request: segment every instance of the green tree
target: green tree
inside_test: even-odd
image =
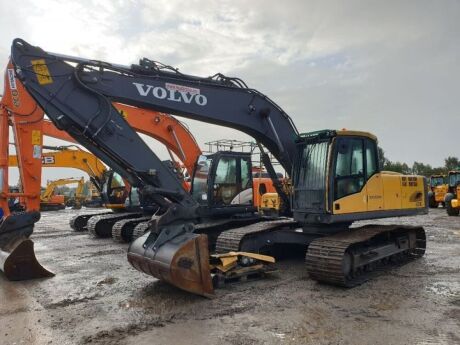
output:
[[[432,175],[434,170],[431,165],[422,163],[420,162],[414,162],[411,170],[412,170],[413,175],[414,174],[426,176],[428,177]]]
[[[379,146],[378,145],[378,150],[379,166],[382,170],[383,169],[388,160],[387,159],[385,156],[385,151]]]
[[[388,160],[387,160],[384,165],[383,170],[388,171],[392,171],[401,173],[405,174],[409,174],[411,173],[411,169],[409,167],[406,163],[396,162],[392,162]]]
[[[460,162],[458,158],[456,157],[450,156],[445,159],[445,167],[447,171],[460,169]]]

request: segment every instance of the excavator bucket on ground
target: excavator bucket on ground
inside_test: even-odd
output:
[[[161,280],[163,280],[181,289],[200,295],[211,298],[214,294],[209,262],[209,256],[207,236],[188,232],[173,238],[157,248],[154,248],[155,243],[144,247],[144,245],[150,232],[147,233],[133,242],[128,251],[128,260],[132,266],[138,270]]]
[[[42,278],[54,276],[54,273],[47,270],[37,261],[34,251],[34,242],[28,238],[33,232],[34,223],[40,219],[40,212],[25,212],[27,213],[11,214],[0,221],[0,268],[4,273],[7,279],[15,281]]]

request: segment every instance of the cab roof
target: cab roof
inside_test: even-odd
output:
[[[376,136],[368,132],[342,129],[340,130],[335,130],[325,129],[327,130],[322,130],[310,132],[302,133],[298,136],[302,139],[299,140],[305,139],[322,138],[329,138],[339,136],[352,136],[365,137],[377,142],[378,141]]]

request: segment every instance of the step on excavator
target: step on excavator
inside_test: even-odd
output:
[[[258,253],[270,250],[274,245],[293,244],[306,248],[306,268],[312,278],[321,282],[350,287],[363,283],[381,270],[423,256],[427,244],[423,227],[392,225],[368,225],[355,228],[351,226],[354,221],[388,217],[427,214],[427,184],[424,177],[380,171],[378,164],[377,138],[366,132],[342,130],[325,130],[301,134],[281,107],[257,90],[247,87],[243,80],[218,74],[205,78],[183,74],[172,67],[144,58],[136,65],[126,66],[47,52],[18,38],[12,45],[11,58],[16,76],[57,127],[63,130],[125,178],[140,191],[144,203],[158,206],[158,210],[149,223],[149,231],[131,243],[128,252],[128,260],[134,268],[190,292],[205,296],[214,295],[209,250],[218,252],[233,250]],[[185,190],[179,180],[155,155],[113,106],[112,100],[142,108],[165,112],[239,130],[251,136],[275,157],[290,175],[292,186],[290,196],[285,192],[266,153],[263,161],[283,204],[283,213],[290,217],[275,219],[257,218],[251,205],[228,203],[234,193],[251,187],[250,160],[242,154],[229,157],[224,154],[198,160],[193,177],[191,194]]]

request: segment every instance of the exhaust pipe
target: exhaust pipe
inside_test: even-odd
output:
[[[34,243],[29,238],[33,231],[34,225],[40,218],[40,213],[36,211],[22,213],[12,214],[1,220],[0,221],[0,269],[3,271],[6,278],[14,281],[34,279],[54,276],[54,273],[47,270],[41,265],[36,258],[34,251]]]

